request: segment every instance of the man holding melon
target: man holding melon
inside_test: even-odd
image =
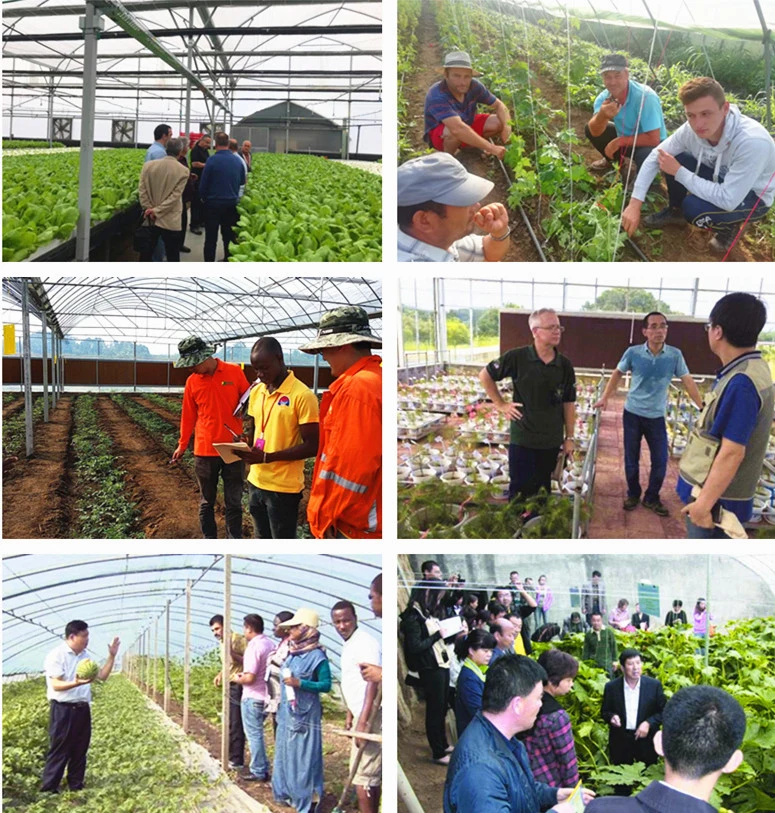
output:
[[[75,791],[83,788],[86,766],[86,758],[91,736],[91,683],[96,679],[105,681],[111,673],[120,643],[117,637],[108,645],[108,657],[102,668],[86,654],[89,641],[88,624],[81,620],[72,620],[65,627],[65,640],[47,655],[44,665],[50,711],[49,734],[50,745],[43,774],[41,790],[56,793],[66,769],[68,789]]]

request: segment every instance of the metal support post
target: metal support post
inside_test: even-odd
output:
[[[770,132],[772,124],[772,34],[765,20],[760,4],[760,0],[753,0],[762,27],[763,33],[764,62],[766,111],[766,127]]]
[[[191,130],[191,82],[187,80],[186,89],[185,118],[186,137],[189,137]],[[190,73],[192,71],[193,45],[193,35],[188,38],[187,51],[187,68]],[[189,30],[194,31],[194,9],[193,4],[189,10]]]
[[[153,661],[153,679],[152,700],[156,703],[158,674],[158,637],[159,619],[157,617],[154,623],[154,638]]]
[[[22,284],[22,316],[23,338],[23,376],[24,388],[26,456],[30,457],[34,452],[33,439],[33,411],[31,377],[31,357],[29,311],[29,296],[28,283]]]
[[[231,669],[231,624],[230,620],[231,608],[231,556],[227,554],[224,558],[224,606],[222,671],[222,720],[221,743],[221,760],[223,770],[228,766],[229,758],[230,703],[230,685],[229,676]]]
[[[133,343],[133,391],[136,392],[137,390],[137,343],[135,340]]]
[[[98,391],[99,391],[99,365],[100,345],[100,341],[101,340],[97,339],[97,356],[95,362],[95,372],[96,380],[95,384]]]
[[[15,83],[11,83],[11,88],[10,107],[9,114],[10,124],[9,129],[10,139],[14,139],[13,130],[13,118],[15,107],[15,96],[14,91],[15,87]],[[16,60],[15,57],[12,61],[12,76],[16,76]]]
[[[58,337],[56,333],[52,331],[51,338],[51,358],[52,380],[52,405],[55,409],[59,397],[58,388]]]
[[[46,322],[45,317],[42,321],[42,331],[41,335],[42,341],[42,351],[41,355],[42,361],[42,375],[43,385],[44,423],[49,423],[49,404],[48,381],[48,356],[47,347],[48,339]]]
[[[64,395],[65,377],[65,372],[64,355],[63,344],[64,338],[60,336],[59,345],[59,361],[60,367],[59,374],[60,392],[60,396]]]
[[[48,135],[48,146],[53,147],[54,126],[53,117],[54,93],[54,79],[52,75],[50,78],[50,83],[48,89],[48,125],[47,129]]]
[[[691,294],[691,307],[690,312],[692,317],[696,317],[696,313],[698,297],[699,287],[699,278],[695,278],[694,283]]]
[[[170,696],[170,617],[171,613],[170,609],[171,601],[167,600],[165,624],[166,629],[165,648],[164,675],[164,693],[163,708],[165,712],[168,712]]]
[[[711,588],[711,555],[707,555],[707,571],[706,594],[706,627],[704,639],[704,663],[705,667],[709,667],[709,644],[710,630],[711,608],[711,600],[710,596]]]
[[[185,635],[184,670],[183,718],[183,730],[187,733],[188,727],[190,692],[190,661],[191,639],[191,597],[192,585],[191,580],[187,580],[186,591],[186,612]]]
[[[78,205],[79,213],[76,238],[76,261],[85,263],[89,261],[91,201],[93,174],[93,152],[97,72],[97,35],[102,29],[101,16],[94,3],[87,0],[85,7],[85,15],[80,21],[84,35],[83,86]]]

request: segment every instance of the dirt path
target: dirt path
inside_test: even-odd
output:
[[[101,424],[114,442],[117,461],[127,472],[127,488],[132,498],[138,505],[141,515],[138,523],[146,538],[196,539],[201,537],[197,512],[191,508],[198,504],[198,491],[196,486],[179,467],[169,465],[166,455],[160,453],[156,445],[150,445],[144,433],[138,432],[138,427],[127,419],[126,414],[110,398],[97,398],[97,407]]]
[[[413,716],[411,724],[405,728],[399,726],[398,737],[399,761],[425,813],[442,813],[444,784],[447,770],[445,766],[435,764],[431,758],[431,752],[427,740],[424,727],[425,705],[421,702],[413,708]],[[407,809],[399,799],[398,808],[399,813],[407,813]]]
[[[35,427],[35,455],[28,460],[22,460],[3,475],[3,539],[32,539],[66,537],[72,524],[68,456],[72,426],[72,398],[64,396],[50,414],[50,420],[48,424],[42,422]]]
[[[408,117],[417,126],[411,127],[409,137],[414,149],[424,152],[429,146],[423,141],[424,103],[427,90],[444,76],[440,67],[444,58],[439,42],[439,32],[436,20],[437,4],[432,0],[425,0],[422,4],[422,9],[417,28],[417,67],[413,74],[405,78],[405,91],[408,102]],[[456,156],[468,171],[493,181],[495,185],[492,192],[481,203],[506,202],[508,188],[501,169],[496,160],[490,156],[484,157],[479,150],[460,150]],[[530,239],[527,229],[518,212],[510,211],[510,222],[512,234],[508,251],[502,262],[515,262],[536,261],[540,258]]]
[[[333,729],[341,726],[325,721],[324,715],[323,730],[324,772],[324,795],[317,808],[317,813],[330,813],[334,810],[348,773],[349,745],[345,737],[332,733]],[[220,761],[221,751],[221,733],[218,727],[193,712],[189,712],[189,729],[187,733],[193,740],[203,746],[215,760]],[[245,782],[237,771],[229,771],[230,777],[243,791],[276,813],[287,813],[290,808],[278,804],[272,798],[271,783],[253,782]],[[183,705],[178,700],[170,698],[167,714],[174,721],[182,727],[183,717]],[[274,745],[274,733],[271,723],[267,723],[264,730],[265,742],[271,767]],[[349,804],[345,804],[345,810],[349,811],[358,809],[351,790]],[[150,687],[139,684],[140,689],[151,697]],[[156,702],[163,707],[163,695],[156,694]],[[246,757],[249,750],[246,744]],[[430,809],[426,809],[427,813],[431,813]]]
[[[23,395],[19,395],[18,398],[3,407],[3,411],[2,416],[4,421],[21,410],[24,406],[24,399]]]

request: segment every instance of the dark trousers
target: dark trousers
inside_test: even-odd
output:
[[[229,731],[229,761],[235,765],[244,765],[245,735],[242,721],[241,706],[243,687],[241,684],[233,683],[229,683],[230,708]]]
[[[433,759],[438,759],[444,756],[449,745],[446,737],[445,722],[448,705],[449,679],[449,669],[438,667],[427,669],[423,669],[418,672],[424,692],[426,709],[425,720],[426,735],[432,752]]]
[[[56,792],[67,767],[67,783],[71,790],[81,789],[84,783],[87,753],[89,747],[91,734],[91,721],[89,703],[66,703],[50,701],[49,739],[50,743],[43,774],[41,790]]]
[[[735,233],[739,227],[746,219],[756,204],[756,209],[751,217],[751,222],[763,219],[770,209],[760,201],[757,206],[758,195],[751,190],[739,206],[732,210],[720,210],[718,206],[702,199],[695,195],[689,194],[687,189],[676,180],[675,176],[665,174],[669,197],[670,208],[681,209],[687,221],[695,226],[726,234]],[[697,169],[697,159],[689,153],[682,153],[674,157],[681,165],[693,172]],[[701,164],[697,173],[699,177],[708,180],[713,180],[713,171],[711,167]],[[723,184],[723,177],[718,182]]]
[[[217,538],[217,527],[215,519],[215,507],[219,475],[223,478],[223,488],[227,534],[227,538],[242,539],[242,507],[241,503],[243,483],[243,464],[241,460],[227,465],[220,457],[195,456],[195,470],[200,490],[199,520],[204,538]]]
[[[239,218],[236,207],[236,202],[232,203],[207,203],[204,215],[205,231],[204,258],[205,262],[215,262],[219,228],[222,236],[224,250],[224,260],[229,258],[229,245],[232,241],[234,236],[234,228]]]
[[[551,475],[557,463],[557,459],[560,451],[559,447],[548,449],[533,449],[515,444],[509,444],[508,454],[510,483],[509,488],[509,499],[513,500],[519,493],[524,498],[535,496],[543,487],[549,493],[551,486]]]
[[[140,262],[151,262],[153,258],[153,252],[160,239],[163,243],[168,262],[179,262],[180,258],[180,232],[161,228],[154,225],[150,227],[153,237],[153,248],[149,251],[140,255]]]
[[[253,523],[255,537],[261,539],[296,539],[299,506],[303,492],[293,493],[276,492],[258,488],[251,483],[248,483],[249,495],[249,508]]]
[[[614,124],[609,122],[604,131],[599,136],[594,136],[590,131],[588,125],[585,126],[585,133],[587,138],[603,157],[607,157],[605,154],[605,148],[617,135],[616,129]],[[655,147],[650,146],[644,146],[640,147],[636,147],[633,153],[632,147],[626,147],[617,151],[614,156],[614,161],[619,162],[623,154],[626,157],[632,158],[639,169],[646,158]]]
[[[623,413],[623,425],[625,468],[629,496],[639,498],[641,494],[641,488],[639,480],[639,463],[641,444],[641,439],[645,437],[651,455],[651,466],[648,485],[643,500],[650,502],[657,500],[666,474],[668,458],[668,446],[665,418],[646,418],[630,412],[625,409]]]
[[[182,219],[181,217],[182,229],[180,235],[179,248],[185,245],[186,234],[187,230],[188,220],[188,209],[185,203],[183,204]]]
[[[197,181],[191,203],[191,229],[200,228],[204,223],[204,206],[198,191],[198,181]]]

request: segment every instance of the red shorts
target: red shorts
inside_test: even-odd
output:
[[[443,151],[444,147],[443,142],[443,134],[445,126],[443,121],[433,129],[429,131],[429,136],[431,144],[436,150]],[[480,114],[475,114],[474,121],[470,126],[479,136],[483,136],[484,127],[488,119],[491,114],[485,113]],[[461,143],[461,148],[469,146],[463,143]]]

